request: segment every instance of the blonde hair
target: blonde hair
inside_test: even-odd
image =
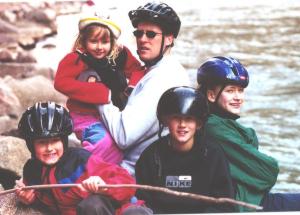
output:
[[[115,59],[116,59],[120,51],[120,48],[117,42],[117,40],[114,36],[112,32],[106,26],[98,24],[91,24],[84,28],[85,29],[80,30],[78,35],[73,46],[72,51],[76,51],[78,49],[82,49],[80,50],[86,51],[86,44],[88,39],[96,34],[96,38],[100,39],[101,38],[108,37],[110,41],[111,47],[111,49],[108,56],[105,57],[111,62],[115,63]]]

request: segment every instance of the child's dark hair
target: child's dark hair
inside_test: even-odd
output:
[[[164,127],[164,117],[169,116],[175,114],[192,116],[204,124],[206,122],[208,115],[208,107],[207,102],[205,97],[202,93],[195,89],[190,87],[183,86],[181,87],[175,87],[171,88],[165,92],[163,94],[160,99],[158,103],[157,110],[157,116],[159,123],[159,134],[160,138]]]

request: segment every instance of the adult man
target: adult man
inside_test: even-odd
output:
[[[179,18],[175,11],[165,3],[148,3],[147,4],[129,12],[129,17],[136,30],[133,32],[136,38],[137,48],[137,52],[141,61],[145,62],[146,73],[133,90],[129,97],[128,102],[124,110],[120,112],[118,108],[110,104],[103,105],[99,106],[99,111],[106,126],[119,147],[124,150],[124,158],[120,166],[125,168],[134,176],[134,167],[137,160],[144,149],[158,138],[159,125],[156,116],[156,109],[159,98],[166,90],[172,87],[185,85],[189,85],[189,80],[188,75],[184,69],[170,54],[171,49],[179,32],[181,23]]]

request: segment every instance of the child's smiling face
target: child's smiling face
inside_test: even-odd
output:
[[[87,39],[86,44],[86,49],[88,53],[90,53],[93,57],[97,59],[101,59],[109,55],[111,48],[111,44],[110,37],[108,29],[106,29],[103,27],[98,27],[98,29],[95,29],[91,36]]]
[[[46,165],[53,165],[57,163],[62,156],[64,151],[63,143],[61,139],[62,138],[56,137],[55,138],[37,139],[33,141],[36,158]]]
[[[228,112],[234,114],[239,115],[241,112],[241,108],[244,102],[244,88],[240,86],[234,85],[227,85],[222,91],[217,101],[216,100],[218,95],[221,88],[222,87],[218,86],[213,90],[208,90],[207,93],[207,97],[209,101],[213,103],[216,102],[219,107]]]
[[[198,122],[196,118],[192,116],[180,115],[171,115],[166,117],[166,123],[169,129],[171,138],[171,144],[173,148],[177,151],[188,151],[193,147],[194,141],[194,136],[196,132],[197,129],[201,127]]]

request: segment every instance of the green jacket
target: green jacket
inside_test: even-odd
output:
[[[222,146],[229,161],[230,171],[232,177],[236,185],[236,200],[242,201],[254,204],[259,205],[265,193],[269,191],[276,182],[279,171],[277,160],[258,151],[258,140],[255,131],[251,128],[244,127],[234,120],[222,118],[211,113],[205,127],[206,136],[211,138]],[[239,211],[248,211],[251,209],[240,207]]]

